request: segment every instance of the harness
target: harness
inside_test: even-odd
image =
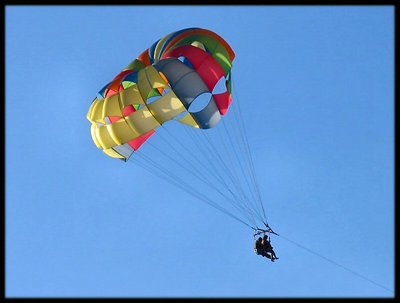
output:
[[[272,230],[272,229],[268,224],[264,223],[266,229],[263,229],[256,227],[254,235],[253,234],[254,239],[258,236],[262,234],[265,235],[267,235],[270,240],[270,233],[271,235],[271,233],[279,236],[279,234],[278,234]],[[268,250],[266,250],[263,248],[260,249],[256,247],[254,247],[254,252],[258,255],[262,254],[261,250],[263,250],[266,252],[268,252],[273,249],[271,242],[269,239],[270,249]]]

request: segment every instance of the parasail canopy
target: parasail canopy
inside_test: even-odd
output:
[[[227,42],[213,31],[199,28],[189,28],[174,32],[160,39],[142,53],[125,68],[109,83],[100,90],[90,106],[87,117],[91,123],[91,135],[96,146],[109,156],[136,164],[151,172],[256,231],[261,230],[257,227],[268,224],[257,181],[250,148],[238,102],[232,103],[232,90],[231,71],[235,53]],[[176,126],[180,126],[186,132],[186,136],[181,136]],[[170,124],[163,126],[169,121],[179,122]]]
[[[148,138],[154,134],[157,128],[169,121],[174,120],[195,128],[208,129],[218,124],[222,116],[226,115],[232,101],[231,88],[231,69],[235,54],[227,42],[215,33],[207,29],[193,28],[188,28],[170,34],[160,39],[142,53],[101,90],[91,104],[87,117],[91,123],[91,133],[94,143],[109,156],[126,160],[145,143]],[[193,103],[203,94],[210,95],[208,104],[199,110],[193,110]],[[225,92],[214,92],[215,87],[222,80],[225,84]]]

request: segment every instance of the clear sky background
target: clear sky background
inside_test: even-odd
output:
[[[6,297],[349,297],[392,297],[394,286],[394,8],[389,6],[6,6]],[[170,33],[189,26],[211,29],[226,39],[237,53],[233,66],[234,102],[240,102],[251,148],[258,180],[270,224],[282,237],[273,237],[273,245],[280,259],[274,263],[254,254],[252,230],[188,194],[135,165],[107,157],[93,143],[86,114],[96,93],[153,42]]]

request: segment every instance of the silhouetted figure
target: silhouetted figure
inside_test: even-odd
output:
[[[267,258],[271,259],[271,257],[267,252],[263,244],[263,239],[260,237],[256,240],[255,245],[255,250],[256,254],[260,255]]]
[[[279,259],[276,255],[270,242],[267,235],[264,235],[264,236],[261,241],[261,245],[266,254],[269,253],[271,254],[270,258],[273,263],[275,259]],[[260,236],[259,240],[261,238]]]

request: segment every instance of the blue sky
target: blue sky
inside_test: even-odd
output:
[[[6,297],[365,297],[393,297],[394,283],[394,8],[389,6],[6,6]],[[97,149],[90,136],[90,123],[86,118],[87,111],[98,91],[144,50],[167,34],[189,26],[211,29],[226,39],[236,53],[232,77],[234,85],[233,100],[240,103],[268,221],[282,237],[273,237],[273,245],[280,260],[272,263],[254,254],[252,230],[133,163],[110,158]]]

